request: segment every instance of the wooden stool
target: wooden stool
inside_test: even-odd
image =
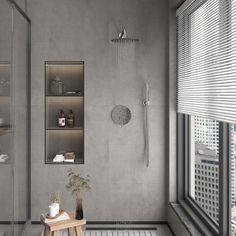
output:
[[[80,220],[76,220],[75,218],[75,214],[73,213],[68,213],[71,219],[54,222],[48,223],[41,222],[43,223],[45,227],[44,232],[44,236],[50,236],[52,232],[52,236],[58,236],[60,231],[60,230],[67,229],[68,231],[68,236],[83,236],[82,229],[82,225],[84,225],[86,224],[86,220],[84,219]]]

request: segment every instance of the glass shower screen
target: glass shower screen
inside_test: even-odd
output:
[[[30,102],[29,95],[29,30],[30,22],[19,9],[17,5],[11,4],[6,0],[1,0],[0,3],[0,210],[0,235],[21,235],[29,216],[28,211],[29,202],[28,197],[29,175],[28,167],[29,163],[29,123],[29,106]]]

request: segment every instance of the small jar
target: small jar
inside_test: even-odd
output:
[[[50,91],[52,95],[62,95],[64,92],[64,84],[61,80],[59,76],[56,76],[50,83]]]
[[[54,207],[56,214],[56,215],[59,214],[60,207],[59,204],[60,203],[54,202],[50,205]]]
[[[57,209],[52,205],[50,205],[49,208],[49,216],[51,217],[55,217],[57,214],[57,210],[56,212]]]
[[[8,79],[4,77],[3,76],[0,80],[0,95],[10,95],[10,86],[9,79]]]

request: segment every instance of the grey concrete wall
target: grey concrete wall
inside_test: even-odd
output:
[[[27,6],[27,0],[15,0],[15,1],[20,7],[23,11],[26,11],[27,9],[26,10]]]
[[[44,61],[51,60],[85,60],[85,165],[73,166],[73,169],[83,174],[89,174],[91,178],[92,191],[84,195],[84,207],[85,217],[90,221],[148,221],[167,220],[167,173],[167,146],[166,139],[167,115],[168,104],[166,99],[167,94],[168,65],[167,61],[168,37],[168,3],[164,0],[66,0],[30,0],[28,10],[32,23],[32,124],[31,189],[31,212],[33,221],[38,221],[41,212],[45,212],[49,203],[51,195],[54,191],[61,191],[63,195],[62,200],[63,208],[67,210],[74,210],[75,201],[65,188],[67,180],[66,172],[72,166],[44,165],[44,158]],[[142,103],[143,95],[144,81],[149,81],[151,89],[150,124],[150,167],[146,168],[144,158],[144,127],[143,118],[144,112]],[[116,125],[111,121],[110,114],[114,106],[119,104],[129,106],[132,113],[131,122],[122,128]],[[117,45],[110,42],[123,27],[127,28],[129,36],[139,38],[140,42],[134,45]]]

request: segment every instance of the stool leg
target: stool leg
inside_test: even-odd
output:
[[[59,231],[53,231],[52,234],[52,236],[59,236]]]
[[[68,228],[68,236],[75,236],[75,232],[73,226],[72,228]]]
[[[50,232],[49,228],[45,226],[44,231],[44,236],[50,236]]]
[[[77,226],[76,228],[75,226],[76,236],[83,236],[83,234],[81,226]]]

